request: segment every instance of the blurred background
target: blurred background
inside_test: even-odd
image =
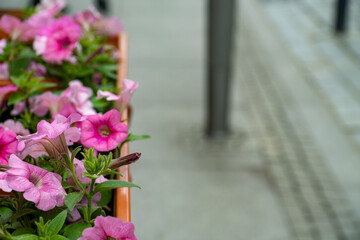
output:
[[[173,240],[196,239],[202,240],[235,239],[264,240],[359,240],[360,197],[360,1],[325,0],[238,0],[225,16],[234,14],[233,26],[228,22],[209,21],[209,1],[225,4],[230,1],[198,0],[108,0],[101,3],[106,15],[114,15],[122,20],[129,38],[129,78],[139,82],[140,86],[133,99],[134,112],[131,131],[136,134],[150,134],[151,140],[135,142],[130,147],[132,152],[142,152],[142,159],[131,167],[133,181],[143,188],[132,190],[132,220],[135,224],[138,240]],[[205,133],[209,123],[209,102],[225,102],[208,93],[210,78],[208,66],[208,27],[217,29],[230,28],[233,35],[233,46],[230,50],[231,72],[228,90],[222,96],[228,99],[228,132],[210,137]],[[97,1],[68,1],[67,14],[85,9]],[[0,8],[22,8],[31,2],[23,0],[0,1]],[[223,48],[215,44],[212,49],[220,49],[220,55]]]

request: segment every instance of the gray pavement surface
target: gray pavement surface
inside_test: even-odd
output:
[[[131,167],[134,182],[140,185],[142,190],[132,190],[132,219],[136,226],[136,232],[139,239],[162,240],[204,239],[209,240],[228,239],[271,240],[359,240],[360,200],[360,154],[359,150],[360,136],[360,85],[358,81],[360,66],[360,16],[358,3],[352,0],[350,28],[347,35],[335,38],[331,29],[333,0],[248,0],[238,1],[238,12],[234,58],[234,71],[232,93],[232,136],[226,141],[209,141],[204,138],[205,62],[205,29],[206,0],[188,0],[176,1],[154,0],[140,1],[120,0],[112,2],[111,12],[123,20],[130,40],[129,63],[129,78],[140,82],[140,87],[133,98],[134,114],[131,130],[135,133],[146,133],[152,136],[151,140],[133,143],[130,150],[143,152],[142,159]],[[73,12],[83,9],[91,0],[70,2],[69,10]],[[5,4],[17,6],[25,1],[15,0]]]

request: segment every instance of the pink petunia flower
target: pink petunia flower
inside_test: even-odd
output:
[[[9,77],[8,64],[9,63],[4,63],[0,64],[0,79],[9,79],[10,75]]]
[[[83,121],[84,118],[79,114],[74,113],[67,118],[61,115],[57,115],[55,119],[52,123],[49,123],[44,120],[40,121],[37,126],[37,132],[26,136],[18,136],[17,138],[20,140],[18,149],[20,152],[20,158],[25,158],[28,154],[36,158],[43,155],[47,155],[56,158],[62,158],[61,154],[69,152],[67,146],[72,144],[80,139],[80,129],[76,127],[70,127],[70,125],[76,122]]]
[[[19,39],[25,41],[29,40],[29,38],[24,33],[26,29],[26,25],[17,18],[13,16],[5,14],[1,17],[0,22],[0,28],[6,33],[10,35],[11,39],[15,41]]]
[[[88,228],[83,231],[82,236],[79,240],[104,240],[108,239],[129,240],[137,240],[137,239],[134,233],[135,228],[133,223],[129,222],[124,222],[118,218],[109,216],[105,217],[99,215],[95,220],[95,226],[91,228]]]
[[[16,133],[18,135],[24,136],[25,135],[29,135],[30,133],[28,129],[25,129],[21,122],[17,122],[11,119],[7,119],[3,124],[3,126],[5,130],[9,130]]]
[[[102,116],[98,115],[91,115],[87,116],[87,119],[82,122],[81,129],[81,143],[86,147],[90,148],[94,148],[99,151],[109,151],[114,149],[122,142],[126,139],[128,134],[128,130],[126,124],[121,122],[121,115],[119,111],[115,110],[110,110]]]
[[[45,12],[40,12],[34,14],[29,18],[22,23],[22,28],[23,30],[22,35],[22,39],[33,40],[38,34],[41,29],[51,24],[55,21],[55,18],[51,15]]]
[[[120,95],[116,95],[110,92],[106,91],[98,90],[97,95],[97,99],[106,98],[107,101],[115,101],[120,110],[120,112],[123,112],[126,108],[130,102],[132,96],[134,92],[137,88],[138,87],[138,83],[128,79],[124,79],[123,82],[123,89]]]
[[[4,191],[5,192],[11,192],[12,190],[8,185],[8,184],[6,180],[8,174],[6,173],[8,172],[0,172],[0,189]]]
[[[91,88],[85,87],[83,85],[79,80],[74,80],[69,83],[69,87],[65,90],[62,92],[61,96],[63,97],[67,97],[73,104],[78,112],[84,115],[89,115],[94,114],[96,113],[90,100],[91,95],[92,96],[93,92]]]
[[[44,60],[49,62],[54,63],[60,64],[63,60],[73,59],[71,55],[79,40],[81,32],[79,25],[74,22],[71,17],[66,16],[57,19],[51,24],[41,29],[40,30],[35,38],[33,45],[35,50],[38,55],[42,55]]]
[[[14,85],[7,85],[9,86],[1,87],[0,90],[0,106],[1,106],[6,96],[7,95],[12,92],[14,92],[18,90],[18,87]]]
[[[13,154],[9,159],[9,164],[11,168],[7,172],[6,181],[9,187],[14,190],[18,192],[24,192],[23,195],[26,200],[34,202],[36,207],[41,210],[48,211],[52,209],[57,206],[60,207],[64,205],[64,201],[66,194],[64,189],[61,184],[62,180],[61,176],[55,173],[49,172],[39,167],[30,164],[23,161]]]
[[[68,97],[64,96],[60,96],[56,95],[49,91],[48,91],[44,93],[31,99],[30,100],[30,111],[34,113],[36,115],[40,117],[45,116],[50,109],[50,112],[53,117],[57,114],[60,114],[66,117],[67,117],[72,113],[78,113],[78,112],[73,104]]]
[[[0,127],[0,164],[4,164],[4,165],[8,164],[8,162],[7,158],[12,154],[16,154],[17,152],[18,141],[17,141],[16,137],[16,133],[12,131],[6,130],[1,126]]]
[[[0,42],[0,54],[3,54],[4,52],[4,50],[2,50],[6,47],[7,43],[7,41],[4,37],[4,39],[1,39]]]

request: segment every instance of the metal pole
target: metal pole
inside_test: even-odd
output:
[[[347,0],[338,0],[337,3],[335,11],[335,32],[338,33],[344,33],[346,29],[347,19],[348,2],[350,2]]]
[[[234,25],[235,9],[235,0],[208,0],[208,41],[207,45],[208,49],[207,76],[208,91],[207,98],[207,120],[206,131],[208,136],[212,138],[227,137],[229,130],[229,126],[228,122],[229,116],[229,100],[230,96],[229,92],[231,63],[232,43]]]

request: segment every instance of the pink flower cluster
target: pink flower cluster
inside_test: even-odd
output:
[[[91,6],[89,9],[82,12],[74,15],[74,19],[77,23],[81,25],[81,26],[85,32],[88,32],[93,29],[98,34],[105,36],[114,36],[121,32],[123,29],[123,24],[117,18],[113,17],[107,18],[103,18],[99,12],[97,11],[95,7]]]
[[[118,218],[107,216],[109,217],[98,216],[95,220],[95,226],[91,228],[88,228],[83,231],[82,236],[79,240],[104,240],[109,239],[130,240],[137,240],[137,239],[134,233],[135,228],[133,223],[128,222],[124,222]]]
[[[104,98],[108,101],[114,101],[116,102],[116,106],[120,109],[120,112],[123,112],[129,104],[131,99],[134,92],[138,87],[138,83],[128,79],[125,79],[122,81],[123,85],[123,89],[120,94],[121,95],[116,95],[110,92],[106,91],[98,90],[97,94],[97,98],[99,99]]]
[[[49,172],[41,168],[25,162],[23,161],[13,154],[10,157],[9,161],[10,169],[0,174],[0,188],[4,191],[9,192],[13,190],[23,193],[24,198],[29,201],[34,202],[36,207],[41,210],[46,211],[53,209],[56,206],[60,207],[64,205],[64,201],[66,193],[61,184],[62,180],[61,176],[55,173]]]

